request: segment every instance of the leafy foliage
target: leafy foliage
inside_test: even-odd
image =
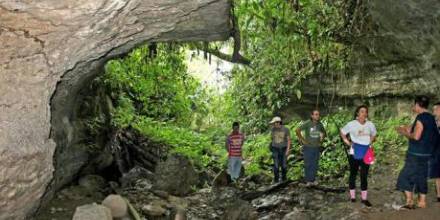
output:
[[[200,83],[188,74],[184,62],[183,49],[178,47],[173,49],[166,47],[166,45],[159,45],[158,53],[151,58],[150,52],[146,46],[136,49],[125,58],[111,61],[105,67],[106,74],[100,79],[120,108],[125,108],[116,110],[114,118],[121,117],[114,121],[124,127],[129,123],[129,113],[133,113],[154,118],[161,121],[174,121],[178,123],[186,124],[190,122],[195,112],[204,110],[207,107],[200,101],[199,96],[203,96],[204,91],[200,87]],[[126,113],[125,116],[118,115],[118,113]]]
[[[227,157],[224,147],[224,139],[233,121],[240,121],[248,137],[244,147],[247,174],[270,173],[272,162],[271,154],[269,150],[270,135],[267,131],[267,119],[293,101],[302,98],[301,83],[313,74],[325,74],[344,71],[348,48],[336,39],[344,24],[342,1],[304,0],[300,1],[272,0],[265,1],[253,0],[236,0],[235,11],[242,37],[242,55],[253,59],[250,66],[238,66],[232,71],[230,88],[222,95],[212,93],[187,73],[187,69],[184,62],[184,47],[175,45],[159,44],[157,54],[152,56],[147,46],[135,50],[125,58],[111,61],[105,66],[105,74],[96,81],[106,89],[113,102],[111,125],[116,128],[121,129],[132,127],[157,142],[161,142],[171,146],[173,151],[188,156],[200,167],[221,167],[225,165]],[[321,179],[334,180],[345,176],[348,165],[343,144],[339,137],[339,128],[352,119],[350,113],[342,112],[337,114],[327,116],[321,119],[329,135],[324,144],[318,173]],[[375,147],[377,154],[378,163],[385,163],[388,155],[383,154],[391,147],[402,153],[403,139],[397,136],[394,127],[409,120],[405,118],[374,120],[379,132]],[[293,133],[301,122],[294,121],[286,125],[292,132],[293,144],[288,173],[290,178],[299,179],[303,174],[303,163],[299,158],[302,153],[302,148]],[[102,125],[104,120],[99,116],[88,124],[95,129]]]
[[[342,177],[347,178],[348,172],[348,162],[346,153],[344,152],[346,147],[340,138],[338,130],[352,119],[352,114],[347,112],[343,112],[324,117],[321,121],[327,132],[327,137],[323,144],[323,148],[320,160],[320,166],[318,172],[319,179],[332,180],[337,180]],[[391,152],[398,152],[398,156],[401,156],[405,150],[405,139],[399,136],[395,131],[395,127],[408,122],[409,118],[390,118],[384,119],[373,120],[377,128],[378,132],[377,140],[374,144],[378,166],[393,162],[389,160],[391,155],[387,155]],[[268,146],[270,142],[270,134],[266,133],[252,136],[246,143],[244,147],[245,151],[245,157],[248,161],[248,166],[246,170],[251,174],[263,172],[270,174],[272,161],[270,152]],[[295,160],[302,156],[302,147],[293,133],[302,123],[298,121],[294,121],[286,125],[290,130],[292,134],[292,147],[291,151],[294,156],[290,158],[288,175],[290,178],[297,179],[301,178],[303,175],[304,164],[302,160]],[[373,164],[372,169],[377,168]],[[292,161],[298,161],[293,164]]]
[[[209,136],[204,134],[195,132],[187,128],[181,127],[165,122],[158,122],[146,117],[138,117],[133,124],[133,128],[139,131],[144,135],[157,142],[165,143],[172,147],[172,151],[186,156],[192,160],[197,165],[201,167],[221,167],[226,161],[226,156],[224,148],[221,145],[213,143]]]
[[[249,116],[249,127],[256,131],[263,130],[268,127],[263,121],[287,105],[294,99],[301,99],[301,82],[307,77],[313,74],[325,74],[342,71],[345,67],[347,48],[336,40],[337,32],[343,28],[344,23],[343,10],[339,10],[343,1],[322,1],[318,0],[298,1],[272,0],[268,1],[246,0],[240,0],[235,3],[236,7],[235,13],[239,21],[239,25],[243,43],[242,48],[246,57],[252,57],[252,66],[236,68],[233,73],[233,80],[231,93],[237,94],[236,103],[242,115]]]

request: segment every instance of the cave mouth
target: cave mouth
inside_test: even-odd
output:
[[[80,64],[66,74],[58,85],[51,102],[52,120],[51,138],[56,142],[56,150],[53,158],[55,170],[53,178],[47,189],[40,205],[40,209],[48,204],[54,197],[56,193],[66,187],[74,185],[83,177],[87,175],[97,175],[102,177],[108,182],[119,182],[124,173],[137,166],[145,168],[149,173],[153,173],[157,162],[165,160],[170,149],[161,143],[155,142],[141,135],[133,129],[115,130],[111,123],[112,117],[111,113],[117,101],[98,79],[105,73],[106,64],[113,60],[122,59],[132,52],[109,58]],[[195,60],[202,60],[206,64],[215,72],[224,71],[225,64],[207,54],[194,49],[185,50],[185,62],[193,72],[198,67],[199,63],[195,63]],[[150,51],[148,56],[154,57],[157,53],[156,43],[150,43],[148,48]],[[146,152],[135,146],[143,146],[150,150]],[[217,76],[212,83],[219,83]],[[171,46],[177,43],[166,43]],[[226,67],[230,72],[231,65]],[[135,51],[139,46],[130,51]]]

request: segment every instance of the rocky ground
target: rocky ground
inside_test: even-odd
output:
[[[60,220],[69,219],[92,210],[95,215],[107,216],[105,209],[114,215],[114,209],[125,210],[119,219],[135,219],[124,202],[120,202],[119,207],[114,200],[106,198],[107,203],[102,201],[108,194],[117,194],[128,200],[141,219],[235,219],[262,219],[269,220],[280,219],[284,220],[295,219],[406,219],[437,219],[440,214],[440,204],[434,202],[434,192],[430,189],[428,209],[409,211],[401,211],[395,210],[404,202],[402,194],[393,190],[401,163],[395,162],[402,156],[397,153],[387,157],[388,162],[378,161],[371,173],[369,197],[373,204],[372,208],[363,207],[360,202],[354,203],[348,202],[345,179],[331,183],[323,183],[317,186],[307,187],[299,181],[289,181],[274,185],[270,184],[271,178],[263,175],[259,176],[248,176],[243,178],[236,184],[228,184],[228,179],[223,171],[216,176],[206,173],[202,175],[196,171],[185,158],[178,156],[173,156],[158,164],[159,169],[154,174],[147,170],[140,167],[133,168],[116,182],[108,182],[102,177],[95,175],[90,175],[80,178],[77,185],[70,186],[59,192],[54,200],[44,207],[35,219],[40,220]],[[92,206],[91,203],[104,204],[105,208],[98,205]],[[85,216],[75,219],[87,220]],[[429,185],[433,190],[433,183]],[[95,216],[89,219],[98,219]]]

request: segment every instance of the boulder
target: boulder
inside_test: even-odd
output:
[[[93,204],[87,204],[89,205],[84,205],[76,208],[74,215],[72,219],[73,220],[112,220],[112,215],[110,210],[106,207],[101,205]]]
[[[108,196],[103,200],[102,205],[110,209],[113,218],[121,218],[128,215],[128,209],[126,201],[119,195],[115,195],[113,194]]]
[[[157,165],[155,174],[156,178],[153,188],[166,191],[173,195],[182,196],[187,195],[191,192],[193,187],[197,185],[199,179],[197,173],[194,168],[190,161],[185,157],[181,155],[173,154],[168,157],[165,161],[161,162]]]

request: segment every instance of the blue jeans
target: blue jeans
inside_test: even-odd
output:
[[[284,181],[288,178],[286,178],[287,170],[287,162],[286,153],[287,147],[280,148],[272,147],[271,146],[272,155],[274,162],[273,168],[274,176],[274,180],[275,182],[279,182],[280,181],[279,176],[279,170],[281,167],[282,181]]]
[[[310,147],[304,146],[303,149],[304,161],[305,181],[308,182],[313,182],[315,181],[318,168],[319,164],[320,151],[320,147]]]
[[[231,177],[232,180],[236,180],[239,178],[241,169],[242,158],[240,157],[229,157],[228,162],[228,172]]]

